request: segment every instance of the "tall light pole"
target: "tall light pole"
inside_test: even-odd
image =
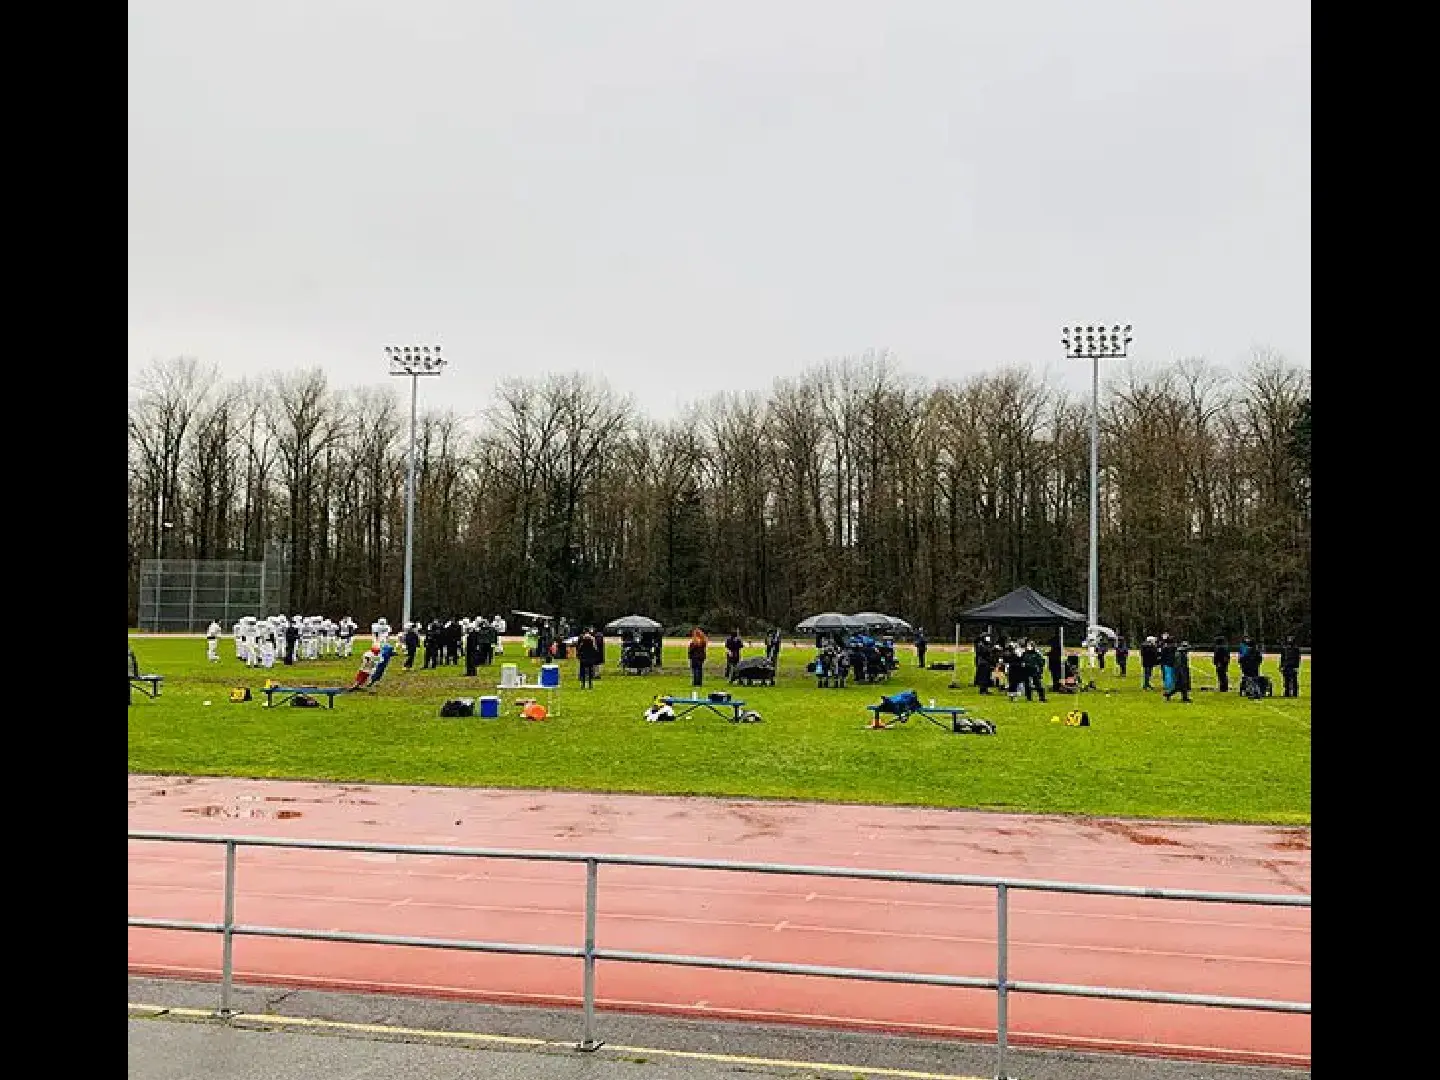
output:
[[[413,591],[413,547],[415,480],[415,461],[418,378],[423,375],[440,375],[447,361],[441,357],[441,347],[433,346],[385,346],[391,376],[409,376],[412,383],[409,448],[406,493],[406,525],[403,605],[401,629],[408,627],[410,623]]]
[[[1087,626],[1087,638],[1093,647],[1094,628],[1099,625],[1098,488],[1099,432],[1098,411],[1099,359],[1126,358],[1131,340],[1132,325],[1090,326],[1062,327],[1062,341],[1068,359],[1092,359],[1089,555],[1089,572]]]

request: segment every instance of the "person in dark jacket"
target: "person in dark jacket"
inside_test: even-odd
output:
[[[779,626],[772,628],[768,637],[766,647],[766,655],[772,665],[778,669],[779,658],[781,647],[781,632]]]
[[[464,646],[466,665],[465,676],[470,677],[476,676],[482,653],[482,636],[479,621],[475,620],[466,624],[464,640]]]
[[[1157,640],[1153,635],[1146,637],[1142,643],[1140,650],[1142,669],[1142,690],[1153,690],[1152,682],[1153,672],[1159,664],[1159,649]]]
[[[284,652],[283,663],[287,665],[293,665],[295,660],[295,652],[300,633],[299,622],[299,617],[297,616],[287,622],[284,632]]]
[[[1063,672],[1064,658],[1060,639],[1057,634],[1050,639],[1047,655],[1047,660],[1052,692],[1060,692],[1063,687]]]
[[[735,628],[725,640],[724,645],[726,659],[724,677],[726,681],[730,679],[739,663],[744,645],[743,639],[740,635],[738,628]]]
[[[416,624],[412,622],[406,628],[402,636],[403,643],[406,650],[406,655],[402,666],[406,669],[412,669],[416,655],[420,647],[420,634],[416,628]]]
[[[1033,700],[1032,695],[1038,693],[1039,699],[1043,704],[1047,700],[1044,679],[1046,661],[1033,641],[1027,641],[1020,656],[1020,666],[1024,673],[1024,692],[1027,701]]]
[[[702,630],[696,626],[692,631],[688,645],[687,653],[692,675],[692,686],[699,687],[703,685],[703,672],[708,650],[708,640]]]
[[[1125,677],[1127,673],[1127,668],[1130,651],[1127,638],[1122,634],[1117,636],[1115,644],[1115,659],[1120,676]]]
[[[1298,697],[1298,673],[1301,661],[1300,650],[1293,637],[1287,637],[1280,651],[1279,663],[1282,676],[1283,688],[1282,697]]]
[[[1231,661],[1231,651],[1226,638],[1222,635],[1217,637],[1212,654],[1212,658],[1218,682],[1217,692],[1229,692],[1229,672]]]
[[[918,666],[923,669],[926,665],[926,655],[928,647],[928,641],[925,635],[923,627],[917,629],[914,641],[918,660]]]
[[[1177,656],[1176,644],[1167,632],[1161,635],[1159,642],[1158,658],[1162,674],[1162,681],[1164,697],[1168,700],[1175,691],[1175,667]]]
[[[975,683],[982,695],[988,695],[994,682],[993,675],[998,657],[989,635],[983,635],[975,642],[974,651],[976,672]]]
[[[1174,647],[1173,668],[1171,683],[1174,689],[1164,695],[1168,701],[1173,693],[1178,693],[1182,702],[1188,703],[1192,700],[1190,696],[1191,678],[1189,659],[1190,646],[1184,640]]]
[[[437,668],[440,662],[443,645],[443,626],[438,619],[433,619],[426,625],[423,642],[424,654],[423,665],[425,669]]]
[[[577,641],[576,654],[579,667],[579,680],[582,688],[593,689],[595,668],[599,661],[599,648],[593,628],[587,628]]]

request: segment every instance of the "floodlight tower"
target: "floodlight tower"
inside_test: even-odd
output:
[[[1099,623],[1098,490],[1099,427],[1098,412],[1099,359],[1126,358],[1132,337],[1132,325],[1089,326],[1062,327],[1062,342],[1068,359],[1092,359],[1091,453],[1090,459],[1089,576],[1087,622],[1087,640],[1092,638]]]
[[[440,376],[446,363],[438,346],[386,346],[384,350],[390,365],[390,376],[410,376],[412,384],[410,422],[410,437],[406,492],[406,525],[403,606],[401,628],[402,632],[410,624],[413,590],[413,547],[415,480],[415,461],[418,376]]]

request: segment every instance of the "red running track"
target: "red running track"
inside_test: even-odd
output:
[[[1266,894],[1310,892],[1310,829],[1166,823],[761,801],[147,776],[129,777],[129,827],[143,830],[764,861]],[[596,943],[606,948],[991,977],[996,963],[994,889],[602,865]],[[271,926],[578,946],[583,944],[584,877],[582,865],[241,847],[237,864],[236,921]],[[1011,891],[1009,973],[1011,979],[1298,1001],[1310,1001],[1310,910]],[[995,992],[601,961],[595,978],[598,1008],[721,1018],[853,1027],[920,1035],[994,1039]],[[578,960],[241,936],[233,942],[236,981],[573,1006],[580,1003],[581,966]],[[1008,1012],[1012,1043],[1302,1067],[1310,1065],[1310,1016],[1012,993]],[[224,850],[217,846],[130,842],[130,916],[221,921]],[[218,978],[219,935],[131,928],[128,959],[132,973]]]

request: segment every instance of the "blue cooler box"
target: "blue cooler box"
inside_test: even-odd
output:
[[[540,667],[540,680],[539,685],[543,688],[558,688],[560,681],[560,670],[557,664],[545,664]]]
[[[500,714],[500,698],[495,696],[483,696],[479,698],[479,717],[484,718],[498,718]]]

